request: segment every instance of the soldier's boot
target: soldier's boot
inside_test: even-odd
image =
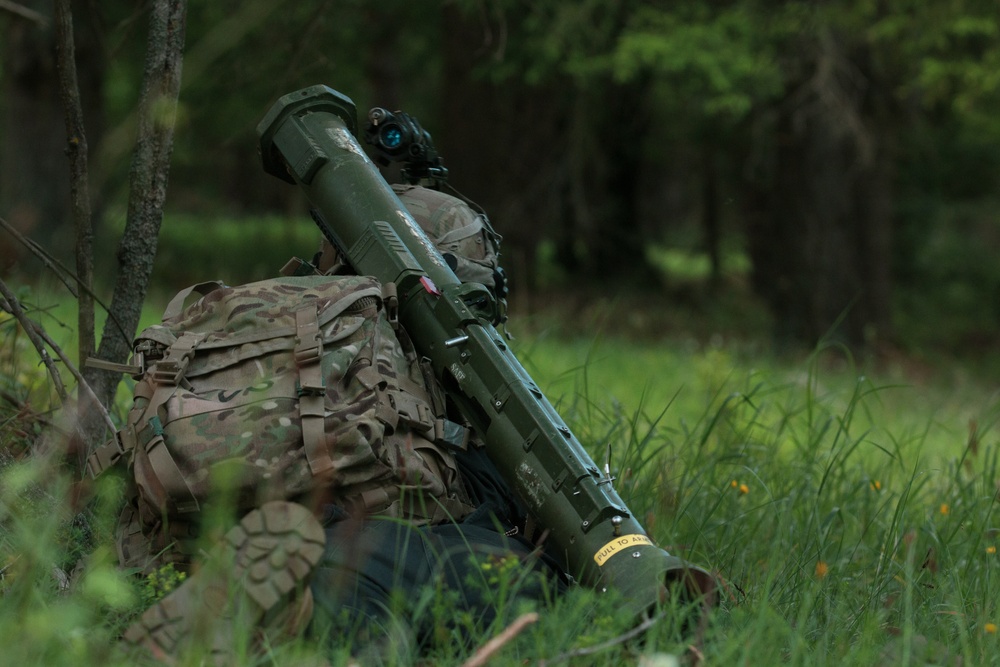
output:
[[[312,597],[307,586],[308,580],[324,551],[325,535],[321,526],[308,509],[295,503],[276,500],[250,512],[213,548],[205,562],[180,586],[146,611],[126,632],[123,639],[126,646],[137,654],[145,653],[164,663],[175,664],[186,654],[203,656],[216,665],[231,665],[239,650],[252,650],[253,642],[274,641],[303,630],[312,612]]]

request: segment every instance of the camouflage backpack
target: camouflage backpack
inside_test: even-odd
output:
[[[109,448],[91,457],[92,474],[123,456],[128,457],[136,492],[119,521],[119,554],[123,566],[147,569],[165,562],[187,562],[197,533],[197,514],[215,493],[229,492],[240,509],[248,510],[272,499],[312,499],[351,511],[401,517],[426,523],[464,517],[471,509],[450,448],[463,446],[468,431],[444,418],[444,401],[401,331],[393,328],[383,306],[383,288],[374,278],[357,276],[281,277],[233,288],[210,282],[184,290],[169,304],[162,323],[145,329],[136,339],[133,359],[141,369],[127,421]],[[195,291],[205,294],[185,309],[184,301]]]
[[[502,237],[494,231],[485,214],[477,213],[463,200],[436,190],[416,185],[394,184],[392,188],[397,196],[444,257],[460,281],[480,283],[493,290],[498,299],[503,299],[507,292],[503,270],[499,264],[499,248]],[[339,260],[334,247],[324,238],[319,257],[314,261],[321,272],[338,272]]]

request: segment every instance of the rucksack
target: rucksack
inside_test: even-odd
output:
[[[404,184],[392,184],[392,189],[461,281],[479,283],[489,288],[500,301],[507,295],[506,277],[499,263],[499,251],[502,237],[494,231],[486,215],[473,209],[465,200],[427,187]],[[320,251],[314,261],[317,270],[324,273],[338,272],[343,260],[329,241],[323,239]]]
[[[459,519],[472,510],[450,449],[464,446],[468,431],[445,418],[444,400],[402,329],[390,320],[383,305],[383,286],[371,276],[286,276],[235,287],[209,282],[183,290],[168,305],[162,323],[143,330],[135,341],[133,360],[140,366],[132,408],[112,447],[128,459],[135,494],[119,521],[119,553],[123,566],[144,569],[163,562],[183,561],[197,535],[197,515],[216,494],[226,493],[239,510],[248,510],[270,500],[322,496],[322,501],[351,512],[400,517],[421,523]],[[91,457],[94,474],[116,455],[103,452]],[[196,291],[204,294],[186,308],[183,302]]]
[[[463,282],[475,282],[494,289],[497,278],[496,273],[499,268],[499,246],[502,239],[493,229],[484,213],[476,212],[466,201],[433,189],[414,185],[394,184],[392,188],[414,218],[450,264],[458,278]]]

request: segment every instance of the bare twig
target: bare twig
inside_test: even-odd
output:
[[[118,319],[105,303],[88,287],[81,282],[78,277],[57,259],[31,239],[24,236],[12,225],[2,217],[0,217],[0,226],[37,257],[64,285],[74,298],[78,298],[78,292],[74,284],[86,291],[89,295],[108,315],[108,322],[113,322],[122,338],[127,344],[131,345],[131,336],[127,333]]]
[[[0,9],[5,10],[20,17],[34,22],[44,28],[48,26],[49,18],[42,14],[19,3],[14,2],[11,0],[0,0]]]
[[[25,236],[14,226],[2,217],[0,217],[0,226],[39,259],[46,268],[50,270],[59,279],[75,298],[79,295],[72,281],[67,279],[68,273],[65,268],[60,262],[31,239]]]
[[[46,346],[51,349],[77,381],[81,392],[94,404],[92,408],[100,414],[109,428],[114,431],[116,427],[109,414],[67,354],[55,343],[42,326],[27,316],[16,297],[3,280],[0,278],[0,293],[3,297],[4,308],[14,316],[28,336],[53,379],[58,394],[64,403],[68,400],[68,395],[58,370]]]
[[[68,356],[49,336],[38,324],[38,334],[55,353],[77,381],[81,391],[90,402],[87,407],[96,411],[103,419],[105,423],[113,432],[117,428],[112,420],[108,411],[100,401],[79,370]]]
[[[616,646],[622,645],[643,634],[664,618],[664,613],[645,619],[644,621],[626,633],[596,645],[573,650],[539,662],[539,667],[543,667],[576,658],[592,655]]]
[[[39,328],[31,319],[27,317],[17,298],[2,279],[0,279],[0,294],[4,299],[6,308],[20,324],[34,347],[52,379],[58,394],[64,403],[67,398],[67,393],[60,374],[46,348],[45,343],[38,333]]]
[[[490,640],[478,649],[467,661],[463,663],[462,667],[482,667],[504,646],[520,633],[527,626],[537,621],[539,617],[537,613],[532,612],[521,615],[498,635]]]

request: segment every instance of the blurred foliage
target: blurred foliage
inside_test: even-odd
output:
[[[487,205],[505,241],[505,261],[517,285],[606,283],[646,264],[688,273],[678,258],[721,256],[722,273],[746,278],[759,268],[749,249],[747,187],[770,179],[768,157],[783,138],[773,132],[774,115],[797,104],[831,66],[856,89],[877,99],[842,116],[888,148],[891,198],[893,303],[900,344],[937,344],[926,314],[939,313],[941,336],[984,338],[1000,324],[996,303],[1000,272],[988,258],[1000,248],[994,202],[1000,170],[1000,25],[994,1],[985,0],[813,3],[761,0],[653,2],[479,0],[292,3],[287,0],[222,1],[189,5],[183,82],[158,273],[168,289],[191,280],[176,273],[204,270],[195,280],[212,277],[222,263],[241,264],[232,272],[243,277],[277,269],[270,259],[243,268],[255,256],[215,233],[214,219],[246,218],[245,234],[267,216],[303,219],[306,205],[298,191],[262,174],[256,154],[255,125],[276,97],[307,85],[326,83],[353,97],[361,115],[374,104],[406,108],[434,134],[459,187]],[[112,248],[123,211],[145,46],[145,8],[129,0],[108,0],[95,7],[86,22],[100,30],[104,73],[100,95],[104,128],[93,128],[92,157],[102,248]],[[601,246],[627,233],[646,249],[601,272]],[[291,250],[293,233],[254,231],[245,242]],[[709,197],[714,198],[720,240],[708,237]],[[847,66],[823,60],[829,43],[837,44]],[[114,271],[112,251],[97,256],[99,275]],[[870,124],[875,112],[890,119],[891,137]],[[634,209],[606,204],[616,196],[639,199]],[[201,216],[208,220],[196,235],[183,216]],[[16,18],[0,13],[0,31],[12,31]]]

